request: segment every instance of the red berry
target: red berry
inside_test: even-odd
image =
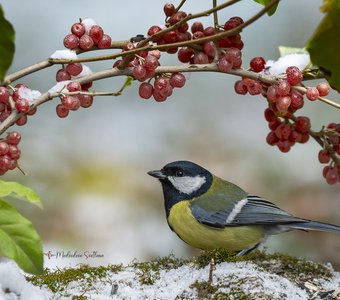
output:
[[[170,78],[170,85],[174,88],[180,88],[184,86],[186,81],[186,80],[185,76],[181,73],[173,73]]]
[[[290,85],[295,85],[300,84],[303,78],[302,73],[298,67],[294,66],[291,66],[286,69],[287,81]]]
[[[278,111],[282,114],[288,113],[287,112],[289,107],[291,103],[291,98],[288,96],[284,96],[286,97],[281,97],[277,99],[276,103],[276,107]]]
[[[203,33],[204,29],[203,24],[200,22],[194,22],[191,27],[191,31],[193,34],[198,31],[199,31]]]
[[[215,57],[216,47],[213,41],[208,41],[210,42],[205,42],[203,45],[203,51],[210,57]]]
[[[56,81],[59,82],[67,80],[70,80],[71,79],[71,75],[64,69],[59,69],[56,74]]]
[[[226,59],[232,63],[234,68],[239,62],[241,60],[242,54],[240,50],[236,48],[233,47],[231,48],[226,49],[226,51],[225,55]]]
[[[21,126],[25,125],[27,122],[27,117],[28,116],[25,115],[21,116],[18,120],[17,118],[16,125]]]
[[[104,34],[102,38],[98,41],[97,46],[100,49],[106,49],[110,48],[112,39],[111,38],[109,35]]]
[[[331,167],[327,172],[326,176],[326,180],[328,184],[333,185],[337,183],[339,179],[339,175],[336,167]]]
[[[295,127],[296,131],[297,131],[303,134],[308,133],[311,127],[310,121],[308,117],[299,116],[296,120]]]
[[[183,63],[189,63],[194,54],[193,50],[189,48],[181,48],[178,52],[178,57],[179,61]]]
[[[162,30],[161,27],[154,25],[156,26],[151,26],[148,31],[147,34],[149,38],[151,36]],[[152,40],[155,42],[158,42],[159,41],[163,38],[162,37],[161,35],[160,37],[158,37]]]
[[[225,56],[221,56],[223,57],[220,57],[217,63],[219,71],[226,73],[230,71],[232,69],[233,65],[230,61],[229,62]]]
[[[307,98],[311,101],[313,101],[317,100],[319,96],[319,92],[317,88],[313,87],[308,87],[306,93]]]
[[[330,161],[330,154],[328,150],[324,149],[319,151],[318,158],[320,163],[329,163]]]
[[[4,102],[4,103],[8,101],[9,100],[9,96],[10,96],[8,91],[6,87],[0,86],[0,102]]]
[[[80,95],[79,96],[80,106],[84,108],[86,108],[90,107],[93,103],[93,96],[91,95],[82,94]]]
[[[163,39],[164,39],[166,43],[174,43],[178,41],[178,35],[176,31],[172,31],[168,32],[163,35]]]
[[[9,147],[8,154],[11,159],[19,160],[18,159],[20,158],[21,152],[16,145],[9,145]]]
[[[262,91],[262,84],[259,82],[255,81],[254,84],[248,87],[248,91],[250,95],[257,95],[261,93]]]
[[[245,95],[246,94],[248,90],[246,85],[244,84],[242,80],[237,80],[239,81],[236,81],[234,85],[234,89],[237,94]]]
[[[181,24],[179,28],[177,29],[178,33],[186,33],[188,29],[189,29],[189,24],[187,22],[183,22],[185,23]],[[184,35],[187,36],[186,34]],[[187,40],[189,39],[184,39]]]
[[[328,165],[324,167],[323,170],[323,177],[326,178],[327,174],[330,169],[331,169],[333,168],[329,165]]]
[[[78,37],[81,37],[84,33],[85,35],[85,26],[81,23],[77,23],[73,24],[71,28],[71,32]]]
[[[3,141],[1,141],[0,144],[0,154],[1,156],[7,154],[9,150],[9,146],[7,142]]]
[[[138,65],[133,68],[132,76],[136,79],[136,80],[143,81],[147,78],[146,74],[146,70],[143,65]]]
[[[278,98],[277,89],[276,85],[272,85],[268,87],[267,92],[267,99],[269,102],[274,103],[276,102]]]
[[[289,140],[294,143],[300,143],[302,138],[302,134],[294,130],[292,130],[290,136],[289,135]]]
[[[20,98],[15,102],[15,106],[18,111],[18,112],[23,113],[25,113],[29,111],[30,109],[30,105],[28,101],[28,100],[21,98]]]
[[[330,90],[330,85],[326,82],[322,82],[318,84],[317,85],[316,87],[319,93],[319,96],[323,97],[328,95],[328,94]]]
[[[145,59],[143,67],[149,70],[151,69],[154,70],[159,66],[159,62],[157,58],[156,57],[152,55],[148,55]]]
[[[266,138],[266,142],[270,145],[276,145],[279,140],[275,133],[272,131],[270,131],[267,136]]]
[[[291,95],[291,107],[296,110],[302,108],[304,105],[303,95],[299,92],[294,90],[292,90]]]
[[[176,11],[176,10],[175,6],[171,3],[166,3],[163,8],[164,12],[167,17],[172,16]]]
[[[85,34],[79,39],[79,47],[84,50],[88,50],[90,49],[94,46],[94,42],[92,38],[89,35]]]
[[[290,152],[289,151],[291,147],[291,142],[288,140],[279,140],[277,143],[277,145],[280,151],[284,153]]]
[[[266,63],[263,57],[257,57],[253,58],[250,62],[250,66],[254,72],[258,73],[262,71],[265,67],[265,63]]]
[[[209,62],[208,56],[203,52],[198,52],[194,54],[193,60],[194,64],[208,64]]]
[[[102,27],[98,25],[94,25],[90,28],[89,35],[91,37],[95,44],[97,44],[102,38],[104,34]]]
[[[67,117],[69,113],[69,110],[62,105],[63,104],[58,104],[56,107],[56,112],[58,116],[58,117],[63,118]]]
[[[14,132],[9,132],[7,135],[6,140],[8,144],[16,145],[20,142],[21,138],[21,135],[16,131],[12,131]]]
[[[264,112],[264,116],[266,121],[269,122],[274,122],[277,118],[274,112],[270,108],[266,108]]]
[[[79,44],[79,39],[76,35],[72,34],[67,34],[69,35],[66,35],[63,41],[64,46],[69,49],[73,49],[77,47]]]
[[[302,144],[305,143],[309,140],[309,134],[308,133],[305,133],[301,134],[300,144],[301,142]]]
[[[207,27],[203,30],[204,35],[207,36],[211,36],[215,34],[215,28],[211,26]]]
[[[144,99],[148,99],[153,95],[153,91],[154,91],[153,87],[150,83],[144,82],[139,86],[139,96]]]
[[[154,90],[153,95],[154,99],[158,102],[162,102],[166,100],[167,98],[167,97],[159,93],[158,91]]]
[[[74,82],[69,82],[66,87],[69,92],[79,91],[81,90],[81,86],[79,82],[76,82],[72,81]]]
[[[91,82],[87,82],[89,83],[85,83],[81,85],[81,90],[86,91],[88,91],[91,87],[93,83]]]
[[[70,75],[75,76],[79,75],[82,72],[83,68],[81,64],[79,63],[70,63],[66,65],[66,70]]]
[[[68,95],[64,97],[63,97],[61,101],[62,106],[69,110],[76,110],[80,107],[80,103],[79,98],[75,96]]]
[[[280,80],[276,85],[278,97],[279,96],[283,97],[289,95],[290,91],[291,87],[290,89],[290,84],[285,80]]]
[[[168,21],[170,25],[173,25],[177,23],[185,17],[186,17],[186,13],[182,11],[178,11],[169,18]]]

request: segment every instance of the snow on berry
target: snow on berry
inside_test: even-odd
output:
[[[55,59],[77,59],[78,57],[75,51],[69,49],[65,49],[63,50],[56,50],[50,57],[50,58]]]
[[[30,103],[41,96],[42,94],[37,90],[32,90],[24,86],[22,86],[17,90],[18,92],[18,96],[21,98],[25,99]]]
[[[92,26],[97,25],[97,24],[93,19],[89,18],[86,18],[82,20],[81,24],[83,24],[85,28],[85,33],[88,34],[89,34],[90,30]]]
[[[269,60],[267,62],[265,68],[266,66],[266,73],[268,73],[274,75],[279,75],[285,73],[287,68],[291,66],[295,66],[299,68],[300,70],[304,70],[310,62],[310,59],[309,54],[289,54],[279,58],[277,61]]]

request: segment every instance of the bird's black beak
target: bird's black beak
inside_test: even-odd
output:
[[[153,171],[149,171],[147,174],[151,176],[159,179],[162,180],[166,179],[168,177],[160,170],[155,170]]]

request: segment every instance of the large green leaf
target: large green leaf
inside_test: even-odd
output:
[[[10,196],[24,200],[34,204],[42,208],[42,203],[39,196],[31,189],[16,182],[14,182],[4,181],[0,180],[0,197]]]
[[[34,274],[41,274],[43,270],[43,255],[42,244],[39,236],[30,221],[25,218],[12,206],[0,198],[0,256],[3,256],[12,259],[26,272]]]
[[[279,3],[278,3],[272,7],[268,10],[267,14],[270,16],[274,14],[277,8]],[[265,6],[271,2],[271,0],[253,0],[256,2],[263,5],[264,6]]]
[[[319,25],[312,37],[308,42],[306,48],[310,54],[312,63],[324,69],[329,76],[327,79],[333,87],[340,90],[340,57],[339,59],[340,47],[340,1],[334,1],[328,4],[327,13]]]
[[[7,71],[11,64],[14,56],[15,46],[14,41],[15,37],[15,33],[13,27],[10,22],[9,22],[5,19],[3,10],[1,4],[0,6],[0,29],[1,33],[0,38],[0,82],[4,79],[6,71]]]

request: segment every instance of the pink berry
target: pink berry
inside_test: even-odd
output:
[[[81,23],[74,23],[71,28],[71,30],[72,34],[76,35],[77,37],[81,37],[84,33],[85,35],[85,26]]]
[[[173,73],[170,78],[170,85],[174,88],[180,88],[184,86],[186,81],[186,80],[185,76],[181,73]]]
[[[79,75],[82,72],[83,68],[81,64],[79,63],[70,63],[66,65],[66,70],[70,75],[75,76]]]
[[[281,97],[277,99],[276,103],[276,107],[279,112],[281,113],[285,113],[287,112],[289,107],[291,103],[291,98],[288,96],[284,96],[286,97]]]
[[[153,94],[153,87],[150,83],[144,82],[139,86],[139,96],[144,99],[149,99]]]
[[[0,144],[0,156],[7,154],[9,150],[9,146],[7,142],[3,141],[1,141]]]
[[[303,78],[302,73],[298,67],[294,66],[291,66],[286,69],[287,81],[290,85],[295,85],[300,84]]]
[[[159,66],[159,62],[157,58],[156,57],[152,55],[148,55],[145,59],[143,67],[149,70],[151,69],[154,70]]]
[[[64,107],[69,110],[77,110],[80,106],[80,102],[78,97],[69,95],[62,98],[61,103],[63,106]]]
[[[104,34],[102,27],[98,25],[94,25],[90,28],[89,35],[91,37],[95,44],[97,44],[102,38]]]
[[[322,82],[318,84],[317,85],[316,87],[319,93],[319,96],[323,97],[328,95],[328,94],[330,90],[330,85],[326,82]]]
[[[106,49],[110,48],[111,44],[111,37],[108,35],[104,34],[102,38],[98,41],[97,46],[100,49]]]
[[[79,47],[84,50],[88,50],[90,49],[94,46],[94,42],[92,38],[89,35],[85,34],[79,39]]]
[[[79,44],[79,39],[76,35],[72,34],[69,34],[65,36],[63,43],[65,47],[69,49],[73,49],[77,47]]]
[[[27,122],[27,117],[28,116],[25,115],[21,116],[18,120],[17,118],[16,125],[21,126],[25,125]]]
[[[213,41],[208,41],[210,42],[205,42],[203,45],[203,51],[210,57],[215,57],[216,47]]]
[[[304,105],[303,95],[299,92],[294,90],[291,93],[291,107],[296,110],[302,108]]]
[[[326,180],[328,184],[333,185],[337,183],[339,179],[339,175],[336,167],[331,167],[328,171],[326,175]]]
[[[271,103],[275,103],[279,97],[277,92],[277,88],[276,85],[272,85],[268,87],[267,92],[267,100]]]
[[[64,69],[59,69],[56,74],[56,81],[59,82],[67,80],[70,80],[71,79],[71,75]]]
[[[313,87],[308,87],[306,93],[307,98],[311,101],[313,101],[317,100],[319,96],[319,92],[317,88]]]
[[[250,66],[254,72],[258,73],[262,71],[265,67],[265,63],[266,63],[263,57],[257,57],[253,58],[250,62]]]
[[[132,75],[136,80],[143,81],[147,78],[146,74],[146,70],[143,65],[138,65],[133,68]]]

